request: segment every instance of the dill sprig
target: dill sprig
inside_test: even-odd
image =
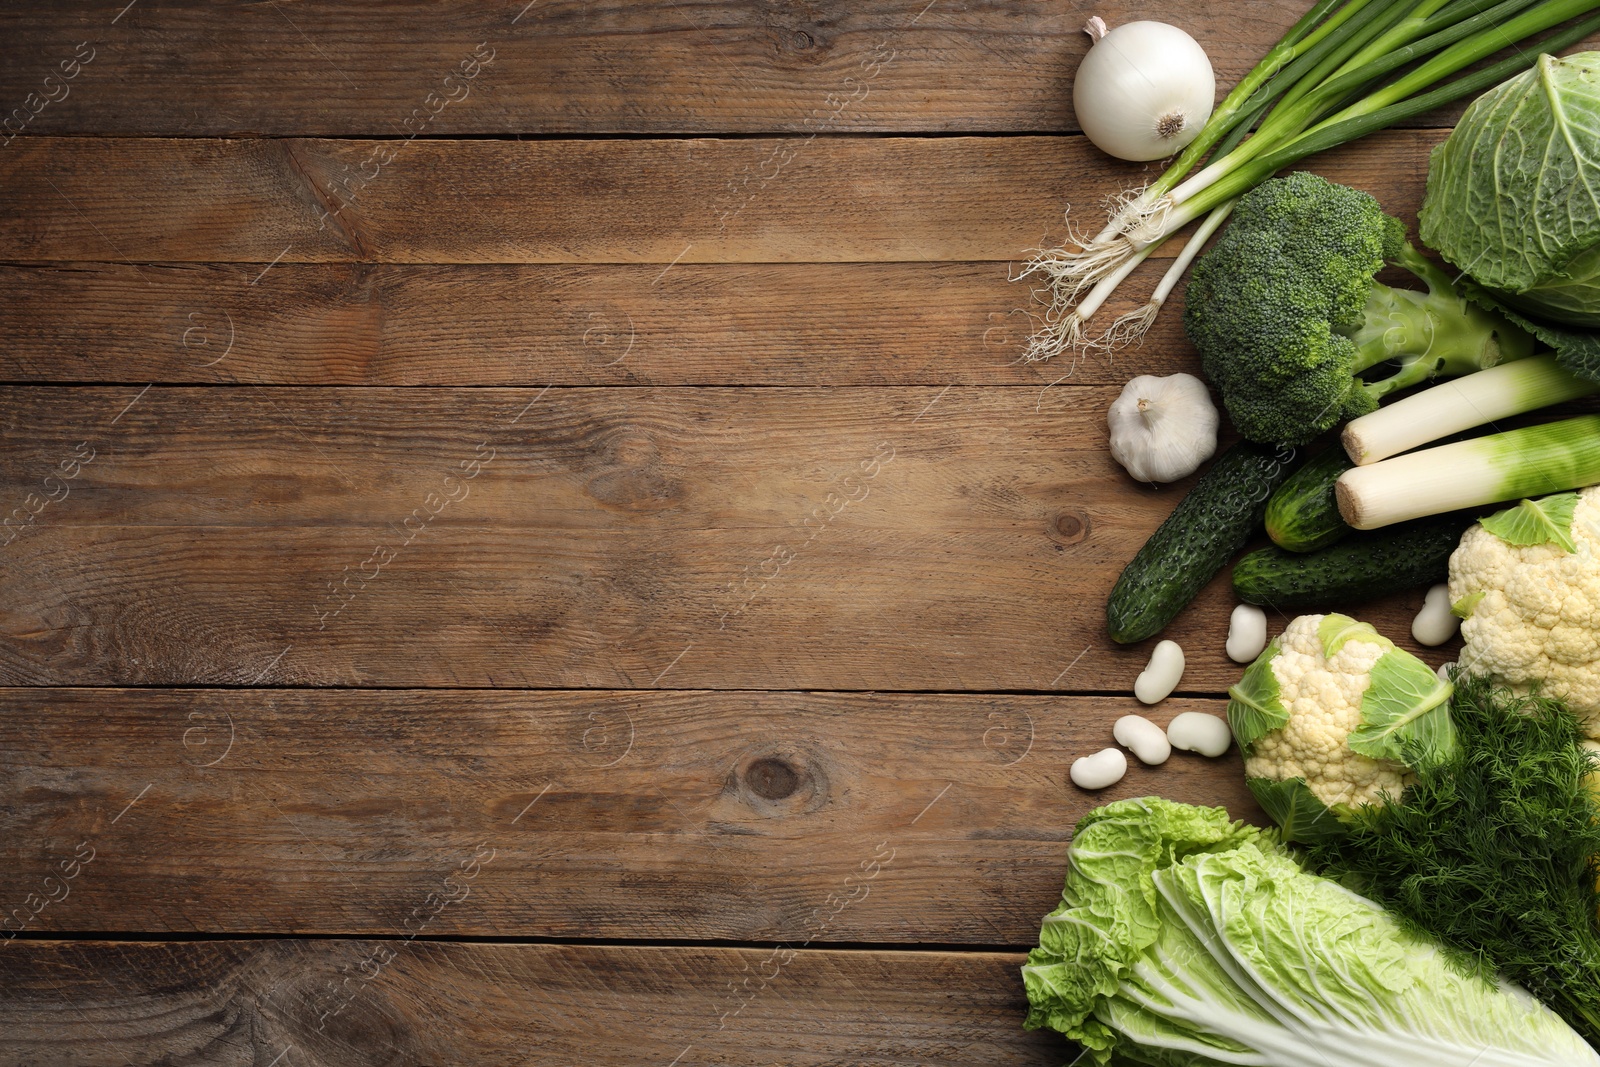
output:
[[[1490,976],[1498,974],[1522,985],[1558,1013],[1593,1045],[1600,1047],[1600,949],[1596,857],[1600,855],[1600,800],[1588,776],[1600,772],[1600,760],[1582,746],[1583,734],[1578,718],[1560,701],[1516,694],[1485,680],[1460,675],[1451,710],[1461,745],[1457,756],[1393,803],[1365,808],[1353,819],[1349,836],[1314,845],[1305,851],[1311,867],[1388,907],[1407,926],[1443,941],[1460,966]]]

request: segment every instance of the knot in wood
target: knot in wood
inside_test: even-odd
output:
[[[788,763],[779,758],[765,757],[752,762],[745,772],[745,783],[752,792],[766,800],[782,800],[794,794],[800,783],[800,776]]]
[[[1074,544],[1080,542],[1087,536],[1090,526],[1089,516],[1080,510],[1071,509],[1058,516],[1054,524],[1054,532],[1058,541],[1065,544]]]
[[[802,741],[783,742],[774,740],[753,746],[738,757],[727,774],[724,795],[745,811],[764,817],[784,817],[800,815],[818,810],[828,803],[830,792],[827,761],[822,751]]]

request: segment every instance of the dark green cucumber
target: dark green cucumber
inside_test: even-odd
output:
[[[1268,502],[1264,519],[1267,535],[1278,547],[1295,552],[1311,552],[1335,543],[1351,530],[1339,514],[1334,489],[1338,477],[1354,465],[1342,446],[1335,444],[1305,464],[1279,487]]]
[[[1272,546],[1245,554],[1234,566],[1232,578],[1235,594],[1246,603],[1286,609],[1332,609],[1391,593],[1430,585],[1446,580],[1449,558],[1464,531],[1474,522],[1473,516],[1454,513],[1364,532],[1356,532],[1332,546],[1313,553],[1293,553]]]
[[[1213,463],[1124,569],[1111,593],[1106,607],[1109,636],[1119,644],[1139,641],[1159,633],[1248,540],[1259,525],[1269,497],[1291,471],[1298,453],[1290,448],[1269,449],[1246,441],[1233,446]]]

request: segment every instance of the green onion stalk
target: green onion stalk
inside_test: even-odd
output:
[[[1197,137],[1158,178],[1142,190],[1120,196],[1106,226],[1092,238],[1071,234],[1072,246],[1038,251],[1017,278],[1042,277],[1040,296],[1048,306],[1041,326],[1030,339],[1025,359],[1038,361],[1072,349],[1113,349],[1140,339],[1206,240],[1220,227],[1237,198],[1289,164],[1488,88],[1533,64],[1541,52],[1556,52],[1600,29],[1600,0],[1343,0],[1320,0],[1272,48],[1218,106]],[[1162,278],[1150,300],[1096,335],[1088,321],[1139,265],[1189,223],[1204,219]],[[1478,71],[1448,81],[1457,73],[1509,46],[1514,54]],[[1536,49],[1519,49],[1518,42],[1578,19],[1540,42]]]

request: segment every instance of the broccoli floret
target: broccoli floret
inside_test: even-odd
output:
[[[1534,339],[1496,314],[1477,307],[1457,292],[1447,275],[1406,242],[1403,224],[1383,212],[1374,197],[1305,172],[1266,182],[1240,198],[1227,231],[1194,267],[1186,298],[1185,328],[1238,430],[1258,443],[1306,443],[1343,420],[1372,411],[1382,396],[1438,376],[1460,375],[1531,354]],[[1386,263],[1403,267],[1428,284],[1427,292],[1389,287],[1373,278]],[[1399,366],[1389,377],[1362,377],[1363,373],[1391,361]]]

